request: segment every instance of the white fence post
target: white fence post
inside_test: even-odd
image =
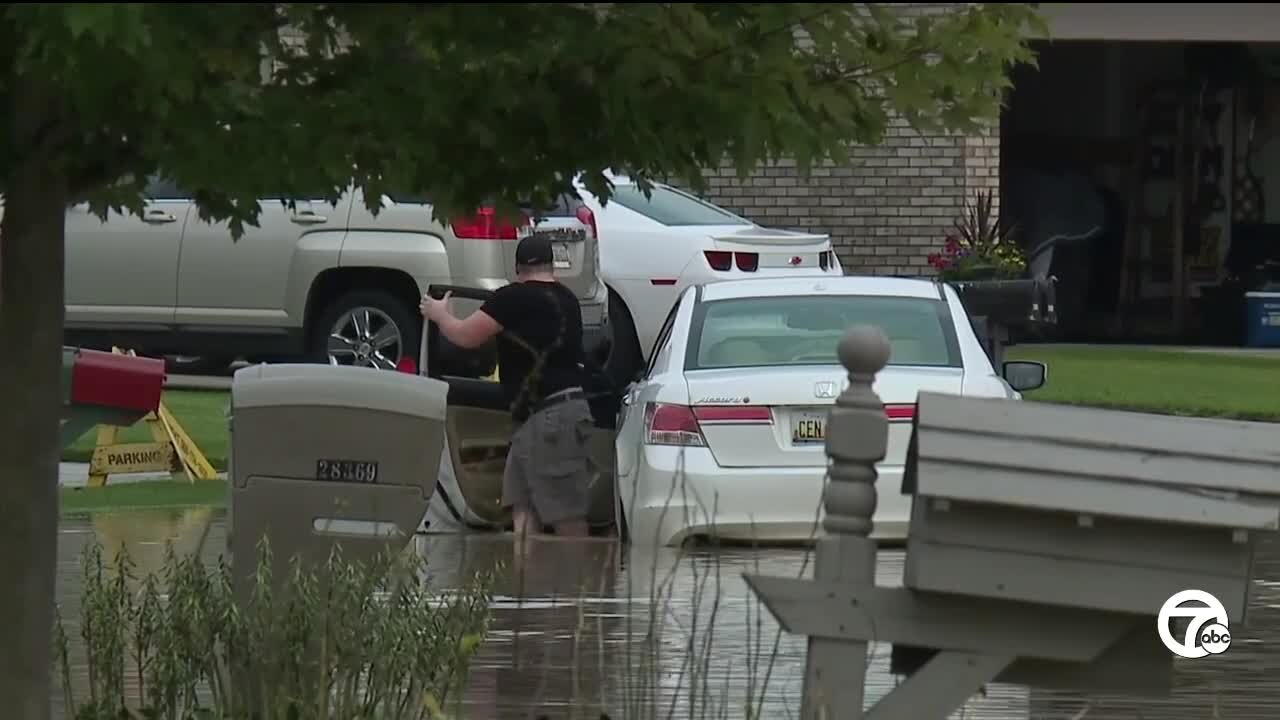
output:
[[[876,543],[869,537],[877,504],[875,467],[886,455],[888,424],[882,401],[872,389],[876,374],[888,364],[890,345],[883,333],[874,326],[852,327],[838,345],[838,358],[847,371],[849,383],[832,408],[826,431],[826,452],[831,461],[829,476],[823,495],[825,536],[816,542],[815,579],[854,587],[875,585]],[[805,720],[818,720],[834,717],[858,719],[863,715],[867,644],[813,637],[809,639],[801,717]]]

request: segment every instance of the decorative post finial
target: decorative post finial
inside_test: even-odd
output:
[[[884,459],[887,451],[888,420],[881,400],[872,388],[877,373],[887,365],[891,350],[888,339],[878,327],[867,325],[850,327],[838,345],[838,357],[848,373],[849,386],[837,399],[831,411],[826,443],[826,453],[831,459],[830,478],[823,495],[825,514],[824,526],[827,532],[867,537],[872,529],[872,518],[877,506],[875,465]]]

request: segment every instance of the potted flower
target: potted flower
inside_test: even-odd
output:
[[[1052,278],[1032,278],[1027,275],[1027,261],[1024,251],[1016,241],[1016,228],[994,213],[994,192],[981,190],[972,202],[966,201],[962,213],[948,233],[941,252],[929,255],[929,261],[941,281],[951,284],[959,294],[969,314],[976,317],[984,317],[1007,327],[1024,329],[1047,323],[1056,324]]]
[[[948,231],[942,252],[929,255],[928,262],[937,272],[939,279],[948,282],[1015,279],[1023,277],[1027,265],[1024,252],[1016,241],[1016,227],[1007,223],[993,212],[994,192],[981,190],[972,203],[966,200],[961,215],[954,223],[954,230]]]

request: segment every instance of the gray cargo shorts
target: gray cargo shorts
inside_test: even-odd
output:
[[[552,525],[566,521],[586,520],[591,500],[590,490],[592,467],[589,451],[589,443],[593,420],[590,407],[584,398],[560,402],[534,413],[514,431],[504,473],[502,501],[504,507],[519,507],[533,511],[541,523]]]

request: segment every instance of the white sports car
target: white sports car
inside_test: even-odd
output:
[[[608,368],[617,380],[631,381],[645,365],[666,313],[683,290],[694,285],[738,278],[815,276],[842,276],[843,270],[827,234],[764,227],[676,187],[655,183],[648,198],[628,177],[609,175],[615,191],[608,205],[603,205],[579,183],[579,193],[599,236],[599,274],[609,288],[609,328],[613,344]]]
[[[978,341],[956,291],[945,284],[915,279],[842,276],[732,280],[694,286],[682,293],[658,335],[645,374],[625,395],[614,444],[620,527],[633,543],[676,545],[692,539],[769,542],[804,541],[820,535],[821,499],[827,467],[824,443],[827,412],[848,380],[836,356],[836,346],[848,326],[866,323],[880,326],[892,344],[889,366],[877,376],[874,388],[883,401],[890,423],[887,457],[879,467],[873,537],[886,541],[904,540],[911,509],[911,497],[901,494],[901,476],[918,392],[924,391],[1019,399],[1021,391],[1042,386],[1046,372],[1041,363],[1007,362],[998,375]]]

